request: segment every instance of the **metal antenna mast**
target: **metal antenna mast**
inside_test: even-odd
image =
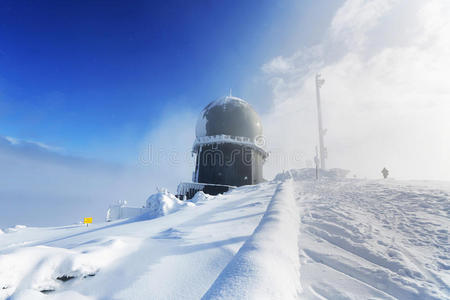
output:
[[[325,159],[327,158],[327,150],[325,146],[324,145],[324,137],[326,133],[326,129],[323,129],[322,120],[321,102],[320,97],[320,89],[323,84],[324,84],[325,80],[321,78],[321,74],[317,74],[315,78],[316,90],[317,107],[318,111],[318,121],[319,139],[320,161],[320,165],[321,169],[326,169]]]

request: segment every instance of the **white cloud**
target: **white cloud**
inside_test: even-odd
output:
[[[336,43],[343,42],[350,48],[361,48],[365,43],[368,37],[367,33],[372,29],[379,24],[380,20],[392,7],[398,0],[347,0],[344,4],[336,13],[331,23],[330,32],[332,40]]]
[[[291,64],[284,58],[280,56],[278,56],[271,61],[263,65],[262,70],[267,73],[285,73],[289,71],[291,67]]]
[[[412,10],[406,2],[386,1],[357,1],[349,0],[338,10],[322,43],[313,48],[323,49],[320,56],[314,57],[307,61],[298,53],[306,53],[309,49],[303,49],[290,57],[276,57],[278,61],[290,62],[285,68],[289,73],[268,73],[268,83],[273,85],[275,107],[273,112],[265,116],[266,132],[273,147],[288,153],[302,153],[304,158],[291,162],[293,166],[303,166],[307,160],[312,158],[317,139],[314,76],[316,72],[322,73],[327,81],[321,91],[323,96],[325,124],[329,131],[326,140],[329,150],[331,166],[350,168],[360,176],[378,177],[382,167],[390,167],[393,177],[421,179],[450,179],[450,160],[446,157],[450,150],[450,122],[446,119],[450,112],[450,86],[448,80],[450,65],[450,32],[449,23],[450,11],[448,2],[442,1],[416,2]],[[281,169],[280,165],[268,162],[267,174],[273,174]],[[391,24],[396,24],[396,18],[403,19],[397,27],[391,28]]]
[[[12,145],[24,147],[30,146],[33,147],[40,148],[43,150],[57,152],[62,150],[62,148],[58,147],[51,146],[41,142],[26,140],[16,138],[7,136],[2,137]],[[2,138],[1,135],[0,138]]]

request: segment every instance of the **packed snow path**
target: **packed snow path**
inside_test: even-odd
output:
[[[304,291],[300,298],[319,299],[367,299],[372,298],[393,299],[450,299],[450,253],[449,240],[450,218],[449,183],[444,188],[432,182],[399,182],[388,180],[373,181],[359,180],[324,180],[319,182],[311,181],[298,181],[296,191],[299,205],[301,209],[301,227],[299,241],[301,264],[301,281]]]

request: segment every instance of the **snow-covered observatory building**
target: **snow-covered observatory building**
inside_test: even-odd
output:
[[[232,187],[255,184],[263,182],[263,164],[268,155],[264,148],[264,139],[262,135],[262,126],[259,116],[247,102],[239,98],[231,96],[227,96],[218,99],[207,105],[202,111],[196,125],[196,138],[192,150],[196,157],[196,164],[191,183],[181,183],[178,188],[178,195],[190,198],[197,192],[201,190],[208,194],[216,194],[224,192]]]

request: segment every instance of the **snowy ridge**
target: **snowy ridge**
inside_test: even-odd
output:
[[[225,268],[202,299],[296,299],[301,291],[299,269],[298,244],[299,212],[293,194],[292,181],[288,181],[279,185],[260,223],[253,234],[245,243],[232,260]]]

